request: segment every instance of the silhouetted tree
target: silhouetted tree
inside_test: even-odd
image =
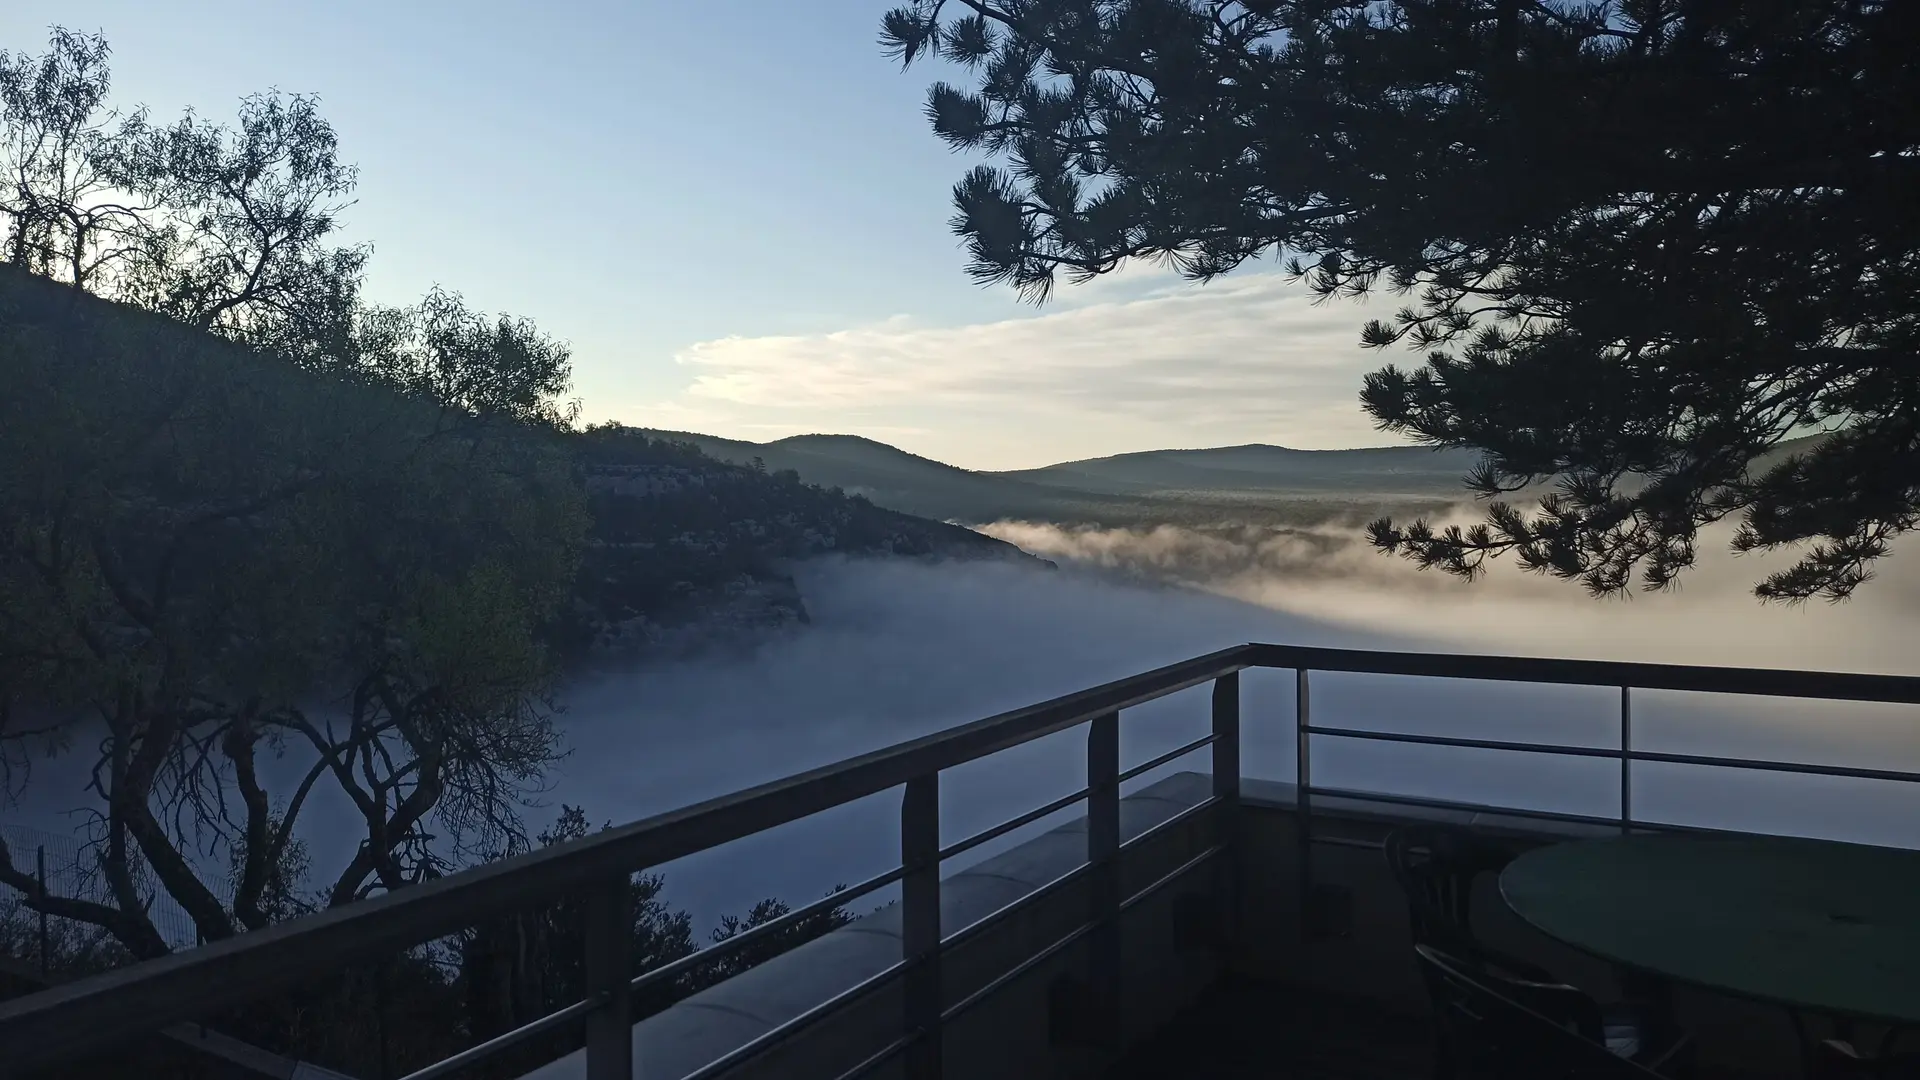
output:
[[[48,51],[40,56],[0,51],[0,218],[6,222],[1,260],[36,274],[57,278],[79,288],[98,289],[102,281],[145,252],[149,237],[146,216],[158,205],[139,189],[149,186],[133,150],[150,134],[144,109],[123,116],[106,105],[110,84],[107,43],[103,38],[58,28],[51,32]]]
[[[1892,540],[1920,518],[1920,128],[1920,6],[1884,0],[917,0],[886,15],[882,41],[907,64],[937,55],[968,72],[973,87],[933,86],[927,112],[940,138],[1009,163],[975,168],[955,187],[956,230],[968,240],[972,275],[1044,300],[1060,274],[1081,282],[1136,258],[1158,259],[1203,282],[1269,252],[1322,298],[1363,296],[1382,284],[1412,300],[1394,318],[1367,323],[1361,343],[1377,349],[1405,341],[1428,355],[1417,371],[1390,366],[1367,377],[1361,402],[1380,426],[1431,444],[1486,452],[1469,486],[1489,498],[1558,478],[1535,514],[1496,501],[1487,525],[1466,530],[1374,523],[1376,545],[1468,577],[1501,552],[1602,594],[1666,586],[1693,561],[1700,528],[1737,517],[1737,550],[1792,546],[1803,558],[1757,585],[1762,598],[1848,597]],[[1819,430],[1825,438],[1767,458],[1785,439]]]
[[[556,753],[541,629],[568,595],[586,519],[564,452],[545,434],[449,433],[432,405],[379,388],[313,375],[159,317],[94,300],[55,303],[56,287],[9,270],[0,280],[0,573],[0,753],[17,762],[50,746],[95,748],[93,854],[110,899],[47,898],[49,913],[107,928],[137,957],[171,949],[152,923],[138,877],[143,866],[211,941],[284,915],[294,828],[316,787],[343,794],[365,827],[359,853],[329,873],[321,904],[337,904],[443,872],[477,852],[498,850],[519,835],[516,808]],[[302,779],[271,790],[259,767],[269,756],[299,759]],[[31,879],[0,843],[0,881],[38,904]],[[226,860],[207,862],[201,852],[229,855],[235,870],[231,900],[219,888]]]
[[[152,130],[131,150],[158,206],[145,252],[118,297],[237,342],[298,355],[341,344],[357,302],[359,283],[370,249],[367,245],[335,246],[330,240],[357,180],[356,168],[338,159],[337,136],[311,96],[275,93],[252,95],[241,102],[237,126],[231,128],[188,115],[172,126]]]
[[[566,428],[577,418],[577,403],[562,402],[571,384],[570,352],[564,344],[542,334],[530,320],[504,315],[491,318],[468,308],[460,295],[435,286],[419,304],[405,308],[368,308],[359,313],[354,334],[353,368],[407,392],[418,394],[469,417]]]

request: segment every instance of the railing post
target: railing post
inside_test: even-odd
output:
[[[942,1013],[940,879],[939,776],[935,771],[906,782],[901,811],[903,962],[904,1034],[915,1037],[905,1054],[908,1080],[937,1080],[942,1070]]]
[[[38,937],[40,972],[43,977],[49,976],[51,963],[50,948],[49,918],[47,910],[49,895],[46,867],[45,846],[41,843],[36,850],[36,875],[39,894],[38,927]]]
[[[392,1080],[394,1073],[389,1032],[389,1016],[391,1009],[390,981],[389,977],[390,959],[383,957],[378,962],[373,972],[375,1005],[376,1047],[377,1060],[376,1073],[377,1080]]]
[[[1297,926],[1300,940],[1304,943],[1312,938],[1310,903],[1312,895],[1312,832],[1310,791],[1312,787],[1310,685],[1308,668],[1296,668],[1296,764]]]
[[[1096,1047],[1110,1052],[1118,1049],[1121,1026],[1121,951],[1119,917],[1121,900],[1119,775],[1120,771],[1119,713],[1108,713],[1090,721],[1087,752],[1089,897],[1089,1006],[1090,1033]]]
[[[1623,834],[1630,832],[1633,824],[1632,799],[1632,775],[1631,771],[1632,751],[1631,723],[1632,719],[1631,700],[1631,687],[1623,685],[1621,689],[1620,708],[1620,741],[1621,759],[1620,788],[1620,827]]]
[[[1217,888],[1220,894],[1220,941],[1227,956],[1239,941],[1240,899],[1240,877],[1239,808],[1241,788],[1239,673],[1230,672],[1214,680],[1212,696],[1212,736],[1213,795],[1220,801],[1216,809],[1217,837],[1223,851],[1217,860]]]
[[[596,885],[586,894],[584,908],[585,989],[588,1000],[599,1000],[599,1006],[587,1014],[585,1026],[586,1080],[633,1080],[634,1068],[629,984],[632,965],[632,929],[631,886],[628,876],[624,875]]]

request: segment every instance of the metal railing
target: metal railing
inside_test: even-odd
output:
[[[905,990],[901,1035],[847,1073],[850,1078],[903,1054],[914,1078],[938,1076],[942,1025],[1068,947],[1087,942],[1095,1011],[1118,1009],[1119,914],[1235,844],[1240,782],[1240,671],[1251,668],[1293,669],[1296,679],[1297,819],[1308,841],[1316,797],[1353,796],[1429,806],[1511,812],[1640,826],[1632,810],[1632,764],[1647,761],[1914,782],[1920,773],[1634,750],[1630,688],[1920,704],[1920,678],[1445,654],[1422,654],[1251,644],[1223,650],[355,904],[0,1003],[0,1064],[21,1070],[98,1052],[109,1044],[210,1015],[365,957],[417,945],[519,910],[569,897],[585,897],[586,999],[413,1074],[408,1080],[447,1077],[539,1034],[582,1022],[587,1080],[628,1080],[633,1075],[630,995],[888,885],[901,884],[903,949],[898,962],[682,1079],[705,1080],[755,1056],[851,1001],[897,978]],[[636,976],[627,968],[631,874],[894,788],[902,788],[900,866],[693,955]],[[1311,720],[1310,671],[1620,687],[1619,748],[1475,739],[1319,725]],[[1312,743],[1315,736],[1617,759],[1621,770],[1620,815],[1607,819],[1322,787],[1312,784]],[[943,938],[940,923],[940,866],[944,861],[1082,801],[1087,804],[1087,862],[1040,889]],[[944,847],[940,844],[939,775],[944,770],[1081,725],[1088,726],[1086,784],[1078,791]],[[1080,927],[956,1003],[941,1001],[940,963],[945,952],[1018,911],[1085,879],[1090,907]],[[1212,751],[1212,796],[1124,845],[1120,842],[1119,791],[1123,782],[1207,747]],[[1207,682],[1214,685],[1209,734],[1127,770],[1119,767],[1120,712]],[[1118,860],[1123,849],[1204,813],[1216,816],[1215,843],[1140,892],[1122,896]],[[1218,859],[1224,897],[1233,894],[1234,859]]]

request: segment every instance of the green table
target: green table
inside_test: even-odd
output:
[[[1515,912],[1541,932],[1600,958],[1683,982],[1809,1012],[1899,1024],[1920,1023],[1920,851],[1787,838],[1651,835],[1568,843],[1537,849],[1514,860],[1499,877],[1502,896]]]

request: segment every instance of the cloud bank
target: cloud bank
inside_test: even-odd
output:
[[[1845,607],[1762,608],[1745,593],[1757,566],[1750,560],[1708,561],[1679,594],[1599,604],[1564,585],[1501,571],[1470,587],[1370,553],[1335,528],[1273,536],[1230,530],[1089,531],[1004,523],[992,531],[1064,563],[1057,573],[1014,566],[825,559],[796,568],[813,620],[809,628],[762,644],[755,652],[599,675],[568,687],[562,724],[571,750],[529,822],[544,825],[563,802],[584,806],[593,820],[626,821],[1244,641],[1908,672],[1920,669],[1911,651],[1920,580],[1896,555],[1859,601]],[[1920,714],[1903,707],[1636,694],[1635,741],[1647,748],[1920,769]],[[1315,718],[1325,724],[1605,745],[1617,739],[1617,689],[1546,687],[1324,675],[1313,677]],[[665,867],[668,898],[710,920],[770,894],[801,901],[890,868],[897,859],[898,793],[888,793]],[[1907,843],[1920,803],[1910,786],[1641,766],[1635,807],[1648,817]],[[1323,741],[1315,746],[1315,778],[1324,784],[1597,814],[1617,810],[1618,772],[1606,761]],[[1076,789],[1083,781],[1085,731],[1068,731],[945,774],[942,831],[949,842]],[[1245,765],[1250,775],[1287,779],[1293,774],[1293,681],[1289,672],[1251,672],[1244,686]],[[1127,712],[1121,737],[1125,763],[1142,761],[1205,732],[1207,692],[1200,688]],[[60,811],[85,802],[78,757],[36,775],[36,788],[8,820],[53,829],[73,827]],[[346,809],[314,804],[305,832],[318,871],[352,854]],[[1064,814],[974,853],[980,858],[1063,819]],[[1204,752],[1135,783],[1181,768],[1207,768]]]
[[[1681,593],[1599,604],[1562,583],[1499,572],[1470,587],[1371,553],[1332,529],[1266,542],[1156,530],[1134,533],[994,530],[1064,563],[1061,570],[828,560],[800,568],[815,623],[804,633],[766,645],[750,660],[687,664],[607,678],[574,689],[568,735],[582,751],[564,765],[559,789],[616,819],[659,810],[1244,641],[1920,673],[1920,659],[1903,647],[1920,613],[1920,576],[1890,559],[1877,586],[1848,607],[1762,608],[1750,597],[1751,561],[1710,560]],[[1652,749],[1920,769],[1920,711],[1899,707],[1639,693],[1634,701],[1637,744]],[[1617,740],[1618,690],[1322,675],[1314,677],[1316,719],[1337,725],[1607,745]],[[1908,786],[1641,766],[1636,792],[1638,812],[1653,817],[1900,843],[1920,804]],[[1325,784],[1596,814],[1617,811],[1618,766],[1594,759],[1523,758],[1486,752],[1324,741],[1315,747],[1315,776]],[[758,889],[802,897],[888,869],[897,855],[897,796],[888,794],[686,862],[669,872],[669,889],[697,909],[726,909]],[[949,842],[1072,790],[1083,780],[1085,732],[1070,731],[952,772],[943,779],[944,834]],[[1251,672],[1243,700],[1247,772],[1285,780],[1294,770],[1292,673]],[[1123,719],[1124,762],[1142,761],[1206,731],[1204,687],[1130,711]],[[1208,767],[1204,753],[1167,769]]]

